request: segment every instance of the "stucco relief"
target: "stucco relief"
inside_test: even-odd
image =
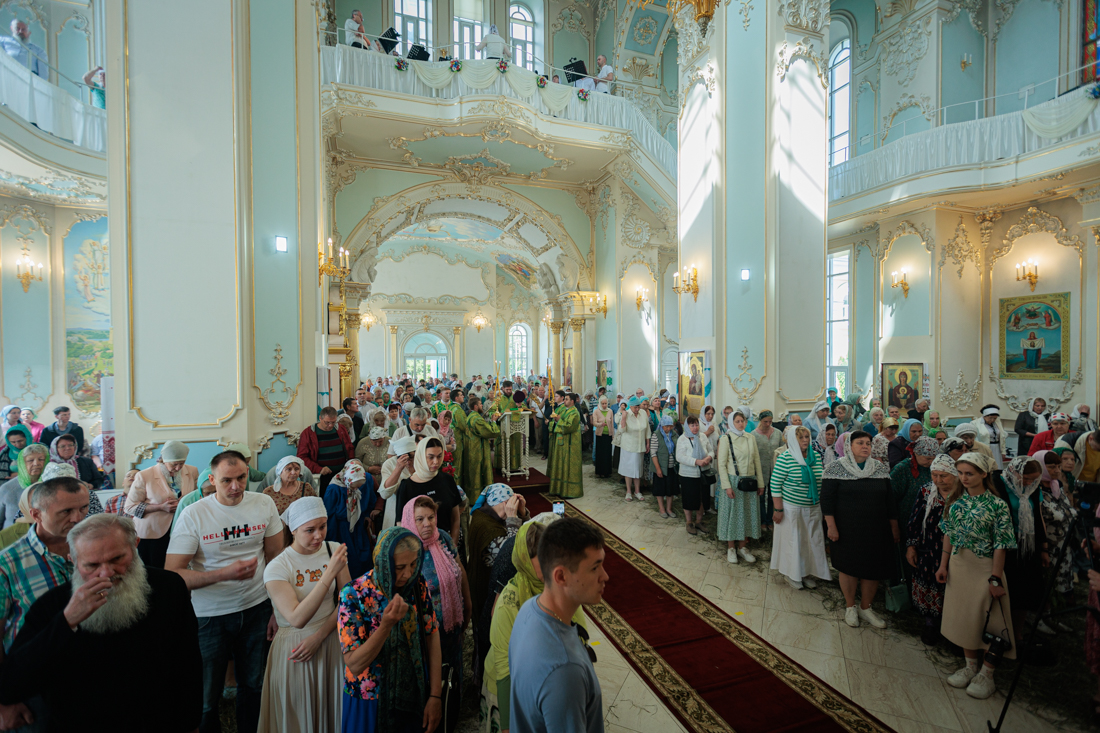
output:
[[[882,62],[883,71],[889,76],[896,76],[901,87],[908,86],[914,79],[920,62],[929,51],[931,31],[931,16],[927,17],[904,28],[897,34],[885,41]]]
[[[790,0],[779,5],[778,13],[788,27],[805,31],[819,35],[828,25],[830,18],[829,4],[828,0]]]
[[[591,40],[592,36],[592,32],[588,27],[584,16],[580,11],[577,5],[573,3],[561,9],[557,18],[551,26],[551,31],[555,33],[563,30],[581,35],[585,38]]]
[[[949,256],[958,267],[957,274],[961,280],[966,262],[971,261],[980,271],[981,263],[981,248],[969,240],[968,233],[961,214],[954,233],[943,249],[938,263],[941,270]]]

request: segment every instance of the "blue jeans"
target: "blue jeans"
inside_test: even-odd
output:
[[[239,731],[257,731],[266,660],[270,644],[266,637],[267,626],[272,614],[271,602],[265,601],[242,611],[218,616],[198,618],[198,635],[203,664],[203,711],[200,728],[200,733],[221,733],[218,709],[223,692],[228,660],[234,659],[237,684],[236,709],[237,727]]]

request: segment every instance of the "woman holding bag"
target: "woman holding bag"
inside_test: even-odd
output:
[[[755,562],[756,558],[747,550],[748,538],[760,539],[760,505],[758,497],[764,494],[764,478],[756,440],[745,429],[748,420],[743,408],[739,408],[730,414],[727,433],[719,443],[717,469],[722,491],[716,492],[718,519],[718,539],[727,542],[727,561],[737,565],[739,557],[747,563]]]

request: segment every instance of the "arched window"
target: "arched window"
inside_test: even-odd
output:
[[[846,161],[850,156],[850,119],[851,103],[850,82],[851,78],[850,39],[845,39],[834,48],[830,57],[829,152],[829,166]]]
[[[1100,69],[1100,59],[1098,59],[1097,46],[1100,39],[1100,0],[1085,0],[1082,4],[1083,15],[1081,44],[1082,48],[1082,75],[1082,83],[1089,83],[1097,80]]]
[[[531,347],[530,329],[524,324],[516,323],[509,329],[508,340],[509,374],[518,374],[526,377],[530,369],[531,360],[530,345]]]
[[[399,51],[403,55],[407,54],[412,45],[417,44],[427,47],[431,47],[432,0],[394,0],[395,13],[394,27],[400,35]]]
[[[437,335],[431,332],[421,332],[409,338],[406,342],[404,348],[404,355],[405,371],[416,380],[440,377],[448,373],[448,362],[449,350],[445,341]]]
[[[533,71],[535,62],[534,48],[535,28],[533,15],[526,6],[518,4],[512,4],[509,9],[510,20],[509,37],[512,48],[512,62]]]

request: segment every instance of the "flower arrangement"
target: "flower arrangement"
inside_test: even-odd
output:
[[[582,101],[586,102],[590,99],[590,94],[589,90],[585,89],[580,89],[577,93],[577,97]]]
[[[1095,84],[1088,90],[1088,94],[1091,98],[1096,99],[1100,99],[1100,84]]]
[[[547,87],[548,81],[545,76],[539,76],[537,79],[537,84],[538,88],[543,89]]]
[[[497,64],[498,71],[502,74],[507,72],[509,67],[508,61],[505,59],[500,59]]]
[[[397,57],[395,63],[395,67],[398,71],[405,72],[408,68],[408,62],[405,58]]]
[[[445,450],[443,463],[441,467],[442,472],[453,477],[454,476],[453,453]]]
[[[453,59],[450,63],[449,68],[452,73],[456,73],[461,71],[462,64],[460,59]]]

